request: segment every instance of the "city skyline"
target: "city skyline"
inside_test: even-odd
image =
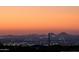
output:
[[[64,7],[66,6],[62,7],[56,7],[58,6],[54,7],[56,6],[52,7],[53,6],[49,7],[48,6],[46,7],[42,6],[36,7],[37,6],[33,6],[23,7],[18,6],[14,7],[0,7],[0,33],[3,34],[16,34],[16,33],[18,34],[23,33],[21,34],[26,33],[43,33],[54,32],[58,33],[59,32],[68,32],[74,34],[79,34],[79,27],[78,29],[79,21],[79,16],[78,18],[79,14],[79,7],[74,7],[76,6],[72,7],[66,7],[68,6]]]

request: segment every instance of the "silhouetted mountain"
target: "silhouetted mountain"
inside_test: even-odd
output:
[[[69,35],[69,34],[65,32],[60,32],[62,33],[57,34],[61,36],[62,34],[64,36]]]

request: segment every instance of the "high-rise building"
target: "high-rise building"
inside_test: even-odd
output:
[[[48,46],[50,46],[51,42],[52,33],[48,33]]]

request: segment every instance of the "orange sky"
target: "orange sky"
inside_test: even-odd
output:
[[[33,32],[60,32],[64,31],[69,32],[73,32],[74,34],[74,32],[78,33],[79,31],[79,7],[0,7],[0,33],[6,34],[7,33],[18,33]]]

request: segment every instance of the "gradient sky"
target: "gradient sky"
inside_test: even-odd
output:
[[[60,32],[64,31],[66,32],[75,33],[79,34],[79,7],[64,7],[66,6],[62,7],[51,7],[53,6],[49,7],[42,7],[44,6],[40,7],[30,7],[32,6],[28,7],[30,6],[26,7],[20,7],[16,6],[18,7],[14,7],[10,6],[12,7],[0,7],[0,33],[3,34],[7,34],[11,33],[9,34],[20,33],[25,33],[29,32],[27,33],[38,32],[42,33],[45,32]]]

